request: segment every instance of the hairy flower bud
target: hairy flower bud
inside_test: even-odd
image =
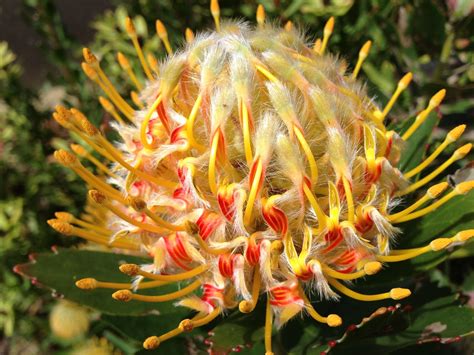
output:
[[[88,279],[78,280],[78,287],[85,289],[118,287],[113,296],[118,301],[140,300],[151,302],[180,299],[179,304],[198,311],[200,317],[184,321],[168,334],[149,337],[143,345],[152,350],[170,337],[210,322],[226,309],[237,307],[244,313],[253,311],[261,293],[267,295],[266,340],[268,346],[273,319],[280,326],[304,309],[317,321],[333,327],[343,323],[338,315],[321,316],[316,312],[306,294],[318,294],[320,298],[338,299],[338,292],[365,302],[410,297],[410,289],[396,288],[381,294],[364,295],[349,289],[343,282],[379,273],[383,263],[402,261],[429,252],[442,250],[454,243],[461,244],[469,238],[464,234],[435,240],[425,247],[392,251],[394,237],[400,233],[395,224],[423,216],[453,198],[470,190],[473,183],[464,183],[434,202],[449,186],[444,183],[433,186],[415,203],[395,213],[390,213],[398,197],[406,195],[429,183],[455,161],[469,153],[471,144],[461,147],[439,168],[414,182],[409,179],[425,169],[444,149],[462,135],[465,125],[452,130],[440,148],[418,166],[405,174],[397,169],[403,140],[407,140],[445,96],[445,90],[437,92],[401,138],[383,124],[384,119],[413,76],[409,72],[400,80],[392,97],[385,107],[378,107],[356,77],[371,47],[370,40],[362,47],[354,71],[348,74],[345,64],[325,53],[336,21],[332,17],[324,28],[323,37],[314,48],[307,47],[307,40],[290,25],[280,28],[266,23],[263,7],[258,7],[256,28],[237,22],[221,22],[219,4],[213,0],[210,8],[218,29],[195,36],[187,30],[187,44],[178,54],[168,57],[152,75],[145,60],[132,22],[128,18],[126,25],[149,83],[137,83],[129,61],[119,53],[119,61],[137,88],[144,86],[138,98],[143,110],[133,109],[118,93],[101,70],[97,58],[88,50],[84,50],[86,74],[99,84],[110,100],[101,97],[102,106],[117,118],[122,144],[114,146],[77,110],[58,109],[57,115],[68,116],[68,123],[95,151],[115,164],[112,171],[91,160],[100,169],[112,177],[111,184],[76,163],[79,158],[63,150],[55,153],[56,160],[79,174],[93,188],[88,194],[95,208],[105,212],[100,226],[61,214],[49,224],[57,230],[99,243],[150,256],[150,265],[122,264],[119,271],[135,278],[134,285],[138,289],[143,278],[157,283],[193,280],[183,288],[167,295],[153,296],[137,294],[116,284]],[[172,53],[165,26],[159,19],[156,23],[157,33],[168,53]],[[203,288],[202,297],[185,297],[199,287]],[[77,155],[89,157],[79,147],[72,146]],[[129,121],[126,125],[119,114]]]

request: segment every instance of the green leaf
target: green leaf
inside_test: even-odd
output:
[[[408,171],[415,167],[422,161],[426,151],[427,145],[430,140],[433,130],[437,126],[439,119],[436,113],[432,112],[425,121],[413,134],[407,141],[404,150],[403,148],[401,159],[399,165],[399,169],[402,171]],[[402,124],[396,131],[402,135],[411,125],[414,121],[413,117]]]
[[[318,340],[322,339],[321,338],[321,327],[325,325],[323,325],[314,323],[310,324],[307,322],[303,322],[300,320],[295,321],[290,321],[290,323],[282,329],[282,338],[284,345],[285,349],[291,349],[288,353],[292,355],[307,354],[311,353],[314,344],[319,345]],[[290,340],[295,343],[293,346],[288,344]]]
[[[385,60],[382,64],[380,71],[375,65],[369,62],[366,62],[363,67],[364,71],[371,83],[373,83],[386,97],[390,97],[393,90],[395,81],[394,77],[394,73],[395,67],[389,62]]]
[[[111,295],[115,290],[107,289],[98,289],[89,291],[81,290],[74,285],[77,280],[88,277],[92,277],[100,281],[117,282],[130,282],[130,277],[121,273],[118,268],[121,263],[132,263],[139,264],[148,263],[150,260],[128,255],[72,249],[60,249],[54,253],[42,253],[34,255],[34,260],[29,263],[16,266],[15,271],[30,278],[35,284],[44,286],[51,289],[54,294],[92,308],[107,314],[124,315],[133,315],[144,314],[152,312],[158,315],[163,313],[165,319],[168,313],[172,313],[174,317],[180,312],[184,316],[187,311],[173,306],[172,302],[160,303],[152,303],[136,301],[131,301],[126,303],[114,300]],[[159,294],[172,292],[177,290],[178,285],[167,285],[159,288]],[[157,293],[155,289],[141,290],[140,293],[147,294]]]
[[[191,345],[192,340],[191,336],[195,336],[199,334],[199,330],[195,330],[190,334],[182,335],[168,340],[162,343],[156,350],[152,351],[143,349],[143,341],[150,336],[163,334],[175,328],[183,318],[183,309],[176,308],[174,312],[166,313],[165,318],[158,315],[130,316],[102,315],[101,319],[107,327],[111,328],[121,336],[121,341],[136,349],[133,354],[159,354],[176,353],[183,354],[188,353],[187,347]]]
[[[396,226],[401,228],[403,233],[397,237],[395,249],[407,249],[425,246],[429,244],[434,239],[442,237],[452,237],[458,232],[464,230],[474,229],[474,190],[466,195],[455,197],[440,208],[419,219],[404,223]],[[397,280],[401,280],[405,277],[429,270],[449,258],[455,258],[468,257],[474,255],[474,242],[471,240],[466,242],[463,246],[455,246],[444,251],[430,252],[408,260],[395,263],[389,263],[386,268],[377,274],[367,278],[367,281],[374,284],[386,284]]]
[[[427,244],[432,240],[438,237],[452,237],[458,232],[463,230],[474,229],[474,192],[472,191],[465,195],[455,197],[434,211],[418,219],[398,225],[403,229],[404,233],[399,239],[399,247],[406,248],[422,246]]]
[[[236,311],[219,323],[212,331],[212,336],[210,339],[212,343],[212,350],[218,353],[227,352],[234,348],[239,347],[243,349],[247,347],[252,348],[263,342],[264,334],[264,307],[261,305],[265,302],[260,301],[255,310],[249,314],[243,314],[238,311]]]
[[[465,355],[466,353],[462,345],[460,346],[457,342],[451,343],[443,344],[439,342],[431,342],[429,343],[412,345],[395,351],[390,354],[393,355],[416,355],[425,354],[448,355]]]
[[[398,225],[403,231],[396,239],[396,244],[392,249],[407,249],[425,246],[429,244],[434,239],[442,237],[451,237],[460,231],[474,229],[474,191],[463,196],[459,196],[454,198],[436,210],[421,218]],[[408,260],[394,263],[388,263],[386,268],[377,274],[366,278],[366,283],[377,285],[388,285],[421,272],[429,270],[449,258],[455,258],[468,257],[474,255],[474,244],[471,239],[462,246],[451,247],[444,251],[430,252]]]
[[[457,259],[466,258],[474,256],[474,243],[472,242],[468,242],[470,243],[466,243],[463,247],[458,248],[452,252],[449,257],[451,259]]]
[[[120,349],[121,353],[128,355],[130,354],[130,355],[134,354],[138,351],[139,347],[135,346],[128,341],[125,340],[108,330],[105,330],[103,333],[104,338],[106,338],[115,348]]]
[[[356,354],[360,353],[369,354],[375,354],[388,353],[418,344],[419,342],[428,343],[437,341],[438,337],[444,342],[449,342],[460,336],[466,336],[474,331],[474,310],[462,305],[458,294],[453,294],[449,288],[439,288],[435,283],[425,283],[414,290],[412,296],[402,301],[402,305],[390,308],[380,308],[355,326],[340,330],[338,336],[333,338],[335,346],[331,347],[327,341],[332,338],[319,339],[320,347],[313,346],[314,338],[310,344],[304,344],[305,336],[295,349],[302,349],[306,346],[306,351],[297,352],[291,351],[289,353],[319,353],[323,351],[338,354]],[[362,311],[370,307],[365,303],[359,303],[361,307],[353,307],[352,312],[360,315]],[[335,313],[348,305],[341,304],[347,300],[344,300],[334,309]],[[345,321],[346,314],[339,312]],[[377,307],[378,303],[371,307]],[[348,323],[344,322],[346,328]]]
[[[394,334],[380,335],[373,339],[367,338],[367,335],[355,334],[353,341],[348,341],[335,352],[338,353],[343,353],[349,349],[357,354],[357,349],[361,350],[368,349],[373,353],[379,353],[382,351],[391,351],[416,344],[420,341],[433,342],[438,337],[446,339],[464,335],[474,330],[474,311],[466,307],[460,307],[456,294],[425,303],[421,308],[414,310],[413,314],[404,314],[403,310],[398,312],[409,322],[408,328]],[[382,329],[390,330],[391,325],[389,319],[387,321]]]
[[[466,277],[462,285],[462,290],[466,292],[474,292],[474,271],[472,270],[470,270],[468,275]]]

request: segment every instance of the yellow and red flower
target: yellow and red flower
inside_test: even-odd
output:
[[[78,110],[58,107],[53,118],[103,158],[100,162],[84,146],[72,145],[73,154],[61,149],[54,154],[58,162],[74,170],[90,187],[90,212],[81,218],[62,213],[48,223],[58,231],[126,252],[151,257],[150,265],[123,264],[119,270],[135,279],[128,285],[86,278],[76,283],[82,289],[106,288],[118,289],[112,296],[121,301],[161,302],[180,299],[179,304],[198,311],[194,318],[185,320],[167,334],[148,337],[143,346],[149,349],[178,334],[209,323],[227,309],[238,307],[244,313],[252,312],[262,294],[267,298],[265,342],[267,354],[271,353],[271,332],[274,316],[279,327],[304,309],[316,321],[335,327],[342,323],[341,317],[334,314],[323,316],[316,312],[307,295],[316,293],[320,298],[337,299],[339,293],[363,301],[406,298],[411,290],[396,288],[380,294],[364,295],[351,290],[344,282],[376,274],[384,263],[397,262],[463,243],[474,235],[473,229],[433,240],[428,246],[403,250],[392,250],[393,238],[400,232],[396,224],[424,216],[456,196],[467,193],[474,186],[474,182],[463,182],[434,202],[449,186],[445,183],[434,185],[415,203],[396,213],[391,212],[397,200],[428,184],[454,162],[470,152],[471,143],[459,148],[446,162],[415,182],[409,179],[425,170],[448,145],[456,141],[464,131],[465,125],[454,128],[439,148],[414,169],[402,173],[397,167],[402,146],[442,102],[446,90],[437,92],[402,136],[386,127],[384,121],[398,97],[412,80],[411,72],[402,78],[387,105],[381,109],[368,95],[357,76],[371,46],[370,41],[363,45],[353,72],[349,73],[345,64],[326,52],[335,19],[327,21],[322,37],[312,47],[290,24],[281,29],[265,21],[264,7],[258,6],[256,28],[241,22],[220,22],[218,1],[211,1],[211,11],[217,30],[195,35],[188,29],[184,48],[173,54],[164,24],[157,20],[157,32],[170,56],[159,66],[153,56],[142,52],[132,21],[125,24],[148,82],[140,82],[123,53],[118,56],[120,64],[140,93],[133,107],[119,94],[90,50],[84,49],[83,71],[108,95],[99,101],[116,120],[115,128],[123,141],[115,146]],[[180,290],[169,294],[153,296],[139,294],[140,289],[160,286],[172,282],[186,282]],[[97,175],[85,168],[77,157],[86,158],[97,167]],[[199,289],[203,289],[200,297],[192,295]]]

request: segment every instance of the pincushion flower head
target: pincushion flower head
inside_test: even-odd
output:
[[[403,135],[387,128],[384,123],[396,100],[412,79],[411,72],[404,76],[387,104],[382,108],[367,94],[358,74],[371,46],[370,40],[363,45],[353,71],[326,49],[335,23],[332,17],[325,26],[323,36],[312,45],[289,23],[283,29],[268,23],[261,5],[257,11],[257,25],[231,21],[221,21],[217,1],[211,1],[211,11],[217,29],[195,35],[188,29],[184,47],[173,54],[164,24],[157,20],[157,33],[170,56],[161,63],[141,49],[132,21],[127,19],[126,27],[147,80],[141,83],[126,57],[119,53],[118,61],[140,94],[131,95],[136,109],[120,95],[102,69],[98,58],[88,49],[84,49],[83,71],[108,97],[100,97],[100,103],[116,120],[115,129],[122,139],[113,143],[77,109],[58,106],[53,118],[89,147],[73,143],[71,152],[62,149],[55,152],[56,161],[75,171],[90,187],[87,214],[80,218],[61,211],[48,223],[60,233],[79,237],[124,253],[147,256],[150,262],[144,265],[122,264],[119,271],[131,276],[131,282],[123,284],[89,278],[78,280],[77,287],[86,290],[101,288],[116,289],[111,297],[124,302],[174,302],[197,312],[193,319],[186,319],[164,334],[151,335],[143,344],[146,349],[157,348],[163,341],[206,324],[233,308],[245,313],[253,312],[258,302],[266,302],[265,349],[272,354],[271,331],[302,312],[330,327],[341,326],[344,315],[318,313],[312,305],[323,299],[337,300],[343,294],[361,301],[399,300],[410,296],[410,289],[395,288],[379,294],[361,294],[350,289],[350,281],[375,274],[385,265],[462,244],[474,235],[473,229],[435,238],[429,245],[412,249],[394,249],[395,238],[404,238],[397,224],[422,217],[459,195],[467,193],[474,185],[471,180],[450,188],[447,183],[429,184],[447,168],[470,152],[471,143],[457,148],[449,159],[437,167],[430,167],[436,158],[464,132],[465,124],[452,129],[438,148],[416,167],[408,171],[400,171],[397,166],[405,144],[443,100],[446,90],[436,92]],[[396,205],[405,197],[420,190],[424,191],[414,203],[403,208]],[[160,295],[160,285],[180,283],[180,290]],[[80,157],[88,160],[97,167],[95,174],[81,164]],[[157,295],[143,295],[139,290],[155,288]]]

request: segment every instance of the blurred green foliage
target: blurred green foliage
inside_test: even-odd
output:
[[[38,289],[12,272],[13,265],[24,262],[29,252],[44,252],[54,244],[68,247],[72,242],[53,233],[45,223],[58,209],[78,213],[83,205],[85,187],[68,171],[52,163],[50,156],[55,147],[65,147],[68,142],[65,133],[50,117],[54,103],[74,104],[97,123],[106,123],[110,119],[97,102],[98,89],[87,80],[80,67],[82,43],[68,33],[53,0],[23,0],[22,4],[26,21],[40,36],[44,56],[53,68],[43,86],[33,93],[21,84],[22,71],[5,42],[0,43],[0,321],[4,336],[0,343],[0,352],[21,353],[47,353],[69,350],[74,343],[60,342],[49,334],[47,315],[55,297]],[[414,81],[409,90],[404,92],[392,115],[394,124],[404,121],[422,108],[433,93],[444,86],[449,90],[441,111],[444,117],[432,135],[435,139],[442,136],[441,132],[465,121],[474,114],[474,21],[472,2],[468,0],[370,0],[364,1],[342,0],[261,0],[269,17],[284,24],[288,19],[308,32],[311,41],[322,35],[322,27],[329,16],[337,16],[335,30],[330,45],[331,51],[354,63],[361,45],[370,38],[373,42],[372,51],[363,68],[370,92],[381,102],[385,102],[404,73],[413,71]],[[166,55],[154,32],[154,22],[157,16],[166,24],[172,44],[176,47],[183,42],[184,29],[201,30],[212,26],[207,0],[150,0],[128,1],[113,0],[114,9],[101,13],[91,25],[97,33],[89,45],[102,59],[102,66],[126,98],[128,88],[115,58],[117,51],[121,51],[138,67],[133,48],[124,30],[124,20],[127,15],[133,18],[145,49],[161,59]],[[454,293],[460,289],[473,292],[473,246],[455,253],[460,259],[445,261],[430,275],[446,287],[442,290],[434,282],[426,283],[442,301],[458,307],[461,301]],[[126,326],[136,320],[109,315],[94,322],[89,334],[104,337],[124,353],[132,353],[139,349],[138,340],[148,335]],[[294,354],[310,350],[325,350],[321,339],[341,337],[298,320],[291,323],[279,337],[277,343],[282,351],[292,350]],[[253,22],[257,1],[220,1],[222,16],[243,18]],[[243,329],[256,325],[233,318],[214,335],[218,346],[232,346],[233,338],[218,340],[222,333],[233,333],[239,344]],[[198,352],[206,349],[199,332],[192,342]],[[248,333],[245,341],[256,342],[261,338],[257,328],[256,334]],[[448,348],[452,352],[468,351],[465,344]],[[294,345],[287,340],[298,333],[300,342]],[[146,318],[142,323],[153,329],[153,319]],[[262,350],[257,342],[251,349],[241,349],[248,352]],[[454,173],[461,165],[455,164],[449,172]],[[435,149],[437,142],[428,146],[428,151]],[[417,312],[422,313],[430,308],[420,308]],[[420,145],[428,143],[425,138]]]
[[[31,349],[40,339],[48,334],[47,321],[44,316],[48,309],[42,306],[47,298],[39,297],[41,293],[29,283],[13,274],[12,269],[14,265],[24,260],[30,252],[48,249],[55,243],[69,244],[53,235],[45,222],[56,209],[72,209],[78,211],[83,202],[83,186],[70,184],[65,190],[56,188],[66,182],[71,182],[76,178],[51,162],[49,156],[53,150],[52,143],[56,133],[48,124],[49,111],[43,112],[36,110],[33,104],[38,98],[20,84],[21,68],[14,62],[15,56],[8,48],[4,41],[0,45],[0,152],[0,235],[0,325],[11,349],[25,349]],[[24,342],[25,339],[33,339],[29,342]]]

